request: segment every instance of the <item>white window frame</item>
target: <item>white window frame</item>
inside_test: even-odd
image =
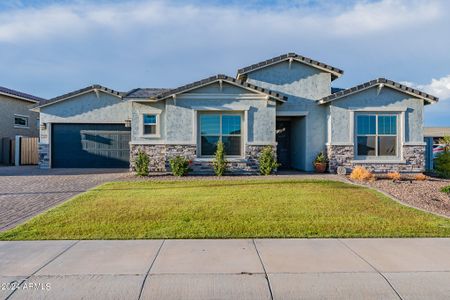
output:
[[[160,113],[158,112],[145,112],[147,113],[142,113],[140,119],[140,125],[141,129],[140,132],[142,137],[160,137]],[[146,115],[153,115],[156,117],[156,121],[155,124],[148,124],[144,123],[145,118],[143,117]],[[155,134],[144,134],[145,130],[144,130],[146,125],[155,125],[156,127]]]
[[[14,114],[14,128],[30,128],[29,119],[30,119],[28,115],[26,115]],[[26,120],[26,125],[19,125],[15,123],[15,119],[16,117],[21,118],[27,119]]]
[[[221,141],[223,136],[240,136],[240,155],[226,155],[227,158],[238,158],[240,159],[244,157],[244,114],[240,111],[198,111],[197,115],[198,129],[197,128],[198,136],[197,142],[198,158],[205,158],[210,159],[214,157],[214,155],[202,155],[201,140],[202,136],[209,136],[207,135],[202,135],[201,130],[201,115],[220,115],[219,121],[220,119],[219,132],[219,140]],[[240,116],[240,125],[241,133],[238,135],[222,134],[222,116]],[[212,136],[218,136],[216,135],[209,135]]]
[[[401,135],[401,114],[394,112],[365,112],[361,111],[354,114],[354,125],[355,123],[354,132],[354,140],[355,154],[355,158],[359,160],[376,160],[385,159],[387,160],[392,159],[396,159],[400,158],[401,153],[400,149]],[[384,136],[396,136],[396,142],[395,155],[389,156],[380,156],[379,153],[378,138]],[[378,120],[379,116],[396,116],[396,134],[378,134]],[[358,155],[358,137],[365,137],[369,137],[367,136],[375,137],[375,155]],[[358,134],[358,116],[375,116],[375,134]]]

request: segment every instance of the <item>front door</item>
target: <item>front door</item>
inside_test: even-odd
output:
[[[277,153],[277,161],[281,164],[280,168],[290,168],[290,140],[291,122],[287,120],[286,121],[282,120],[277,120],[276,125],[276,131]]]

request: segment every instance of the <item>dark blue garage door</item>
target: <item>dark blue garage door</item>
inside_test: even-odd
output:
[[[131,136],[130,129],[121,124],[52,124],[52,167],[57,168],[125,168],[129,167],[129,144]]]

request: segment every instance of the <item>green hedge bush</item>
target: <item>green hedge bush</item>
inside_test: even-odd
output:
[[[187,158],[179,156],[175,156],[169,160],[170,165],[173,175],[181,177],[187,175],[191,170],[189,166],[190,164],[189,160]]]
[[[149,158],[147,154],[144,151],[140,150],[139,149],[138,154],[135,163],[135,170],[137,175],[140,176],[148,176],[149,172]]]
[[[281,165],[279,164],[278,164],[274,155],[273,147],[271,146],[268,146],[264,147],[258,160],[259,162],[259,170],[262,175],[269,175],[274,171]]]

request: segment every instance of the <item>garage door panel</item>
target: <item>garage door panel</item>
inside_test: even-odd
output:
[[[129,165],[129,144],[131,136],[130,129],[120,124],[52,124],[52,167],[83,168],[127,168]]]

